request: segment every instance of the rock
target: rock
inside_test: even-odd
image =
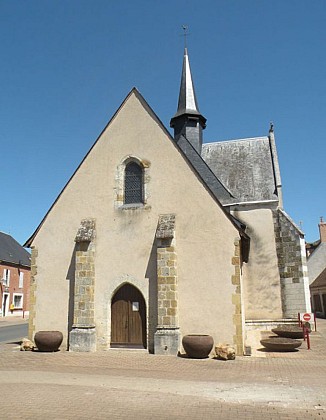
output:
[[[219,359],[226,360],[234,360],[235,358],[235,348],[228,344],[217,344],[219,345],[215,346],[215,351],[216,355]]]
[[[23,339],[20,346],[20,350],[23,351],[32,351],[34,349],[35,345],[33,342],[26,338],[23,338]]]

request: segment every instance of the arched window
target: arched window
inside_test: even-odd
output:
[[[124,199],[124,204],[143,203],[143,170],[141,166],[136,163],[137,162],[132,161],[127,164],[125,168]]]

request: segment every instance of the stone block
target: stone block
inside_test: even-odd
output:
[[[162,317],[165,316],[166,316],[166,308],[160,307],[158,309],[158,315]]]
[[[175,284],[176,282],[176,276],[168,276],[170,277],[165,277],[167,285],[168,284]]]
[[[233,257],[232,258],[232,265],[238,266],[240,263],[240,257],[236,256],[235,256]]]
[[[179,305],[178,304],[177,300],[172,300],[171,303],[171,307],[173,308],[175,308]]]
[[[170,301],[168,300],[163,300],[163,307],[167,308],[170,307]]]
[[[232,275],[231,280],[232,278],[232,284],[235,285],[239,285],[240,283],[240,276],[236,275]]]
[[[175,300],[176,298],[176,293],[171,291],[170,291],[166,293],[166,298],[170,300]]]
[[[75,328],[70,332],[69,337],[69,351],[76,352],[96,352],[96,332],[95,328]]]
[[[235,305],[240,305],[241,303],[241,296],[238,294],[232,294],[232,303]]]
[[[170,308],[172,307],[168,308],[167,309],[167,315],[172,316],[176,316],[177,311],[176,308]]]
[[[177,275],[177,271],[175,267],[171,267],[169,271],[169,275],[171,276],[175,276]]]
[[[154,353],[161,355],[171,355],[175,356],[178,354],[180,343],[180,333],[178,329],[158,329],[154,336]]]

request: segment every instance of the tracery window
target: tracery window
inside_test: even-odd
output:
[[[132,161],[127,164],[125,168],[124,187],[124,204],[140,203],[144,203],[143,194],[144,189],[143,184],[143,169],[140,165],[133,161]]]

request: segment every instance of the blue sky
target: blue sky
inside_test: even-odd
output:
[[[21,243],[28,239],[99,134],[132,87],[136,86],[166,126],[176,111],[183,53],[182,24],[189,26],[188,50],[200,111],[208,119],[204,136],[205,142],[267,135],[270,121],[274,122],[275,132],[282,178],[285,209],[297,224],[301,223],[308,241],[319,239],[318,224],[320,215],[326,218],[325,177],[326,137],[324,127],[326,111],[325,43],[326,39],[326,2],[322,0],[307,1],[261,0],[208,0],[204,1],[182,0],[118,0],[0,0],[0,110],[1,186],[0,230],[11,234]]]

